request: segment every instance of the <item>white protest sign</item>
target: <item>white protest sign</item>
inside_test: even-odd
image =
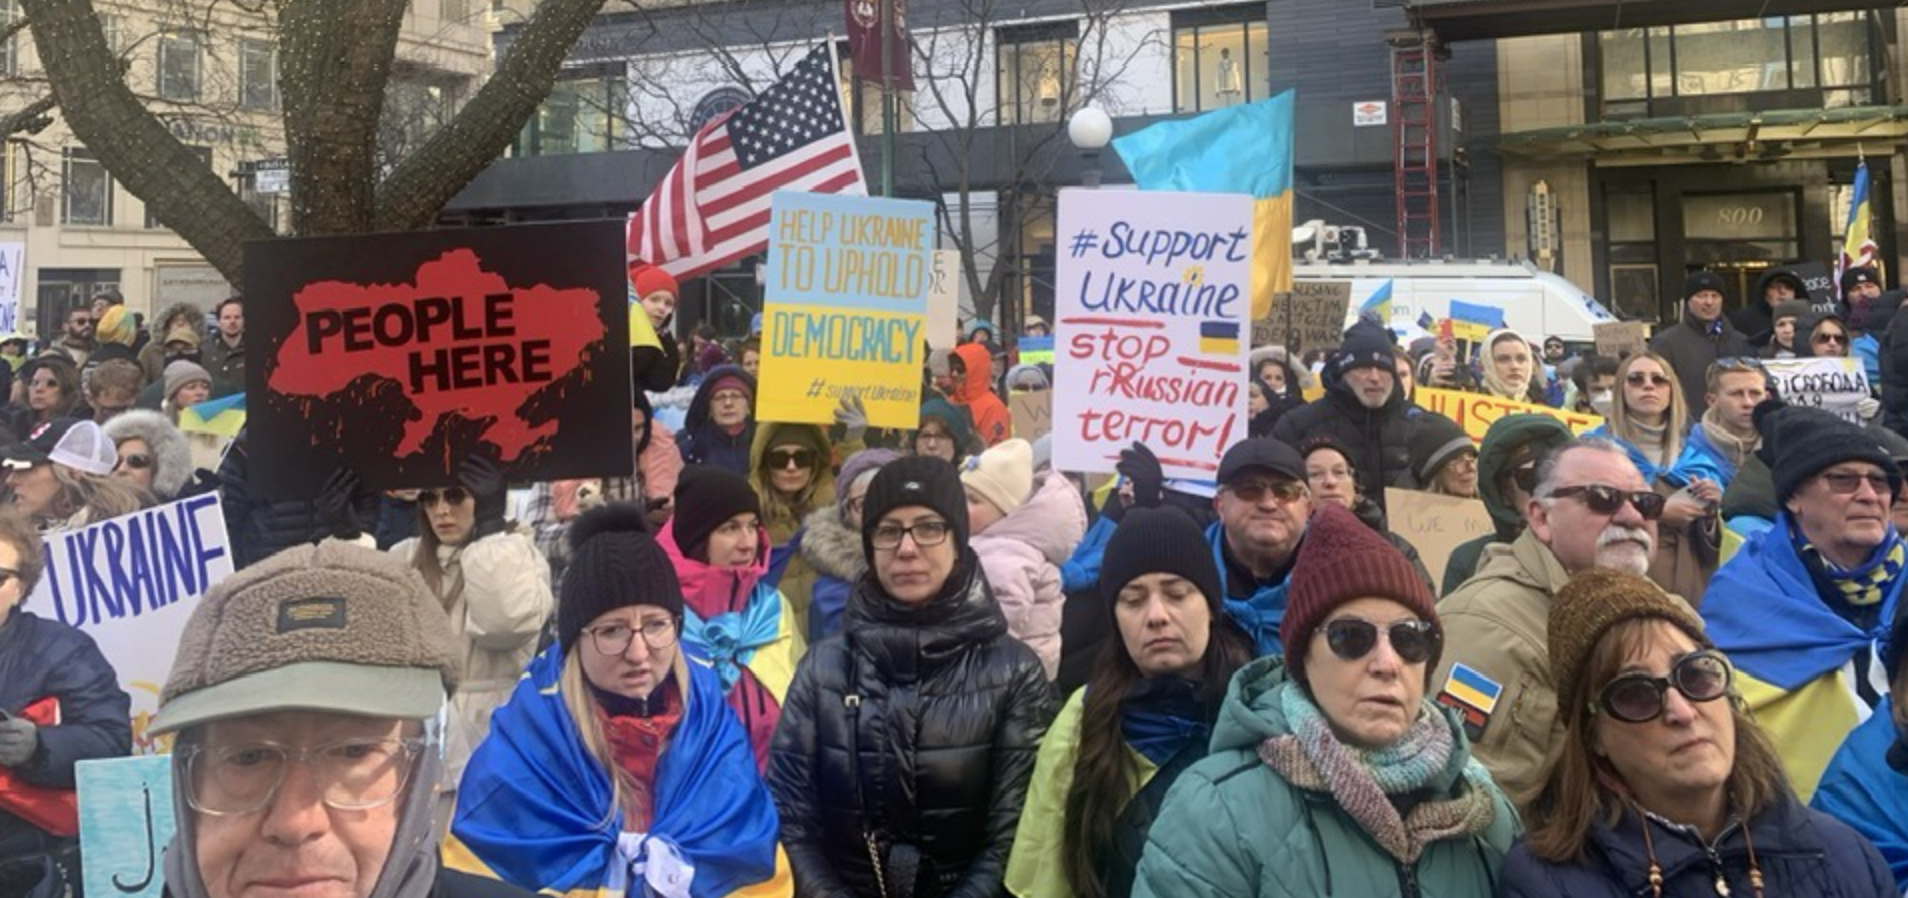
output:
[[[1242,195],[1069,189],[1061,192],[1058,217],[1059,253],[1056,293],[1056,343],[1052,419],[1055,469],[1088,473],[1113,471],[1121,450],[1142,441],[1159,457],[1165,476],[1211,480],[1225,449],[1246,436],[1247,397],[1244,391],[1250,328],[1250,198]]]
[[[962,276],[960,252],[956,250],[934,250],[927,309],[926,339],[931,349],[953,350],[959,343],[959,310],[960,284]]]
[[[1870,386],[1862,362],[1856,358],[1812,357],[1789,359],[1764,360],[1763,364],[1783,401],[1791,405],[1811,407],[1830,412],[1852,423],[1862,423],[1857,406],[1860,401],[1871,396]]]
[[[86,895],[156,898],[164,893],[163,855],[177,829],[170,756],[157,755],[81,761],[76,766],[83,883]]]
[[[16,333],[19,328],[19,314],[24,272],[24,242],[5,242],[0,244],[0,334]]]
[[[160,693],[170,672],[184,624],[202,596],[234,570],[218,495],[208,494],[177,501],[75,530],[43,534],[44,574],[24,607],[37,615],[73,626],[90,635],[117,673],[121,686],[131,695],[134,750],[141,753],[163,751],[167,746],[147,733]]]

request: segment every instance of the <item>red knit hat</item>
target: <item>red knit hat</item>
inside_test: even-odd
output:
[[[667,291],[673,296],[680,297],[679,285],[676,279],[667,272],[656,266],[639,263],[631,268],[630,276],[635,295],[639,299],[658,291]]]
[[[1288,669],[1300,672],[1307,640],[1337,606],[1363,597],[1395,600],[1442,631],[1431,592],[1415,567],[1386,539],[1338,504],[1322,502],[1311,515],[1291,576],[1287,607],[1281,624],[1280,637]],[[1438,664],[1435,654],[1428,662],[1427,673]]]

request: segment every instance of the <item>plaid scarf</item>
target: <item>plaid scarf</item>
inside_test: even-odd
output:
[[[1491,825],[1495,812],[1491,777],[1476,760],[1457,750],[1455,733],[1442,713],[1430,701],[1423,704],[1418,718],[1393,745],[1378,750],[1353,749],[1338,740],[1324,715],[1296,681],[1278,685],[1275,697],[1294,732],[1264,740],[1257,751],[1261,760],[1300,790],[1329,792],[1344,811],[1399,863],[1414,864],[1430,843],[1473,835]],[[1437,789],[1441,783],[1456,786],[1449,799],[1431,793],[1402,816],[1391,798]]]
[[[1795,522],[1790,522],[1791,532],[1801,558],[1816,575],[1834,586],[1842,599],[1851,606],[1864,607],[1878,605],[1885,596],[1887,586],[1901,573],[1908,558],[1908,552],[1891,523],[1882,543],[1855,569],[1842,569],[1810,543]]]

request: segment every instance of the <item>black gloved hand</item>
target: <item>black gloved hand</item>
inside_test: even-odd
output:
[[[30,721],[20,717],[11,717],[0,721],[0,767],[15,768],[27,763],[35,756],[39,743],[36,725]]]
[[[356,540],[362,531],[356,510],[361,484],[354,472],[348,468],[340,468],[332,473],[314,501],[321,521],[332,537],[347,540]]]
[[[1150,508],[1159,506],[1163,499],[1163,471],[1157,458],[1152,451],[1141,442],[1135,441],[1131,448],[1122,450],[1116,470],[1132,483],[1135,507]]]
[[[504,531],[506,499],[508,486],[501,468],[493,461],[481,455],[472,455],[467,457],[459,471],[459,481],[472,495],[474,502],[474,522],[471,539],[475,540]]]

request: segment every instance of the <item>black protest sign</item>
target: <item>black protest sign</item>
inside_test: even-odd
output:
[[[477,453],[499,461],[512,481],[545,480],[630,474],[628,306],[622,222],[608,221],[261,241],[247,244],[245,258],[248,329],[246,445],[252,491],[264,497],[312,496],[332,471],[347,465],[373,490],[449,485],[465,457]]]

